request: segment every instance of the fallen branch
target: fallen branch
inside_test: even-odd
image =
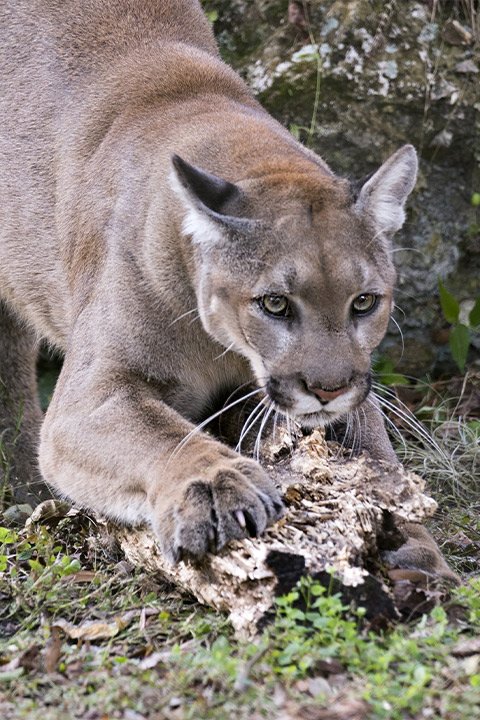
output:
[[[232,542],[218,555],[209,555],[201,563],[181,562],[174,567],[164,559],[152,533],[147,530],[115,529],[115,533],[129,561],[161,574],[171,582],[195,595],[200,602],[229,613],[232,624],[240,636],[252,636],[270,610],[277,595],[289,590],[302,575],[320,576],[330,571],[367,609],[372,616],[394,616],[396,612],[391,593],[385,584],[379,571],[372,575],[371,568],[381,567],[381,548],[404,541],[401,528],[403,522],[421,522],[435,510],[436,503],[423,493],[423,482],[419,477],[400,468],[381,466],[364,457],[348,459],[338,454],[338,448],[326,442],[321,431],[315,431],[311,435],[296,439],[294,447],[286,434],[279,443],[265,444],[263,462],[271,476],[282,489],[287,509],[286,515],[260,538]]]

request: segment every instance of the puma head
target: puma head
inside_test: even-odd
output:
[[[174,155],[171,183],[181,202],[184,234],[192,245],[195,284],[200,315],[205,330],[220,343],[249,359],[257,380],[279,409],[292,415],[305,426],[319,426],[338,419],[359,405],[369,393],[371,354],[385,334],[391,310],[395,273],[391,257],[391,236],[404,224],[404,204],[416,181],[417,159],[414,147],[407,145],[396,152],[358,190],[308,158],[299,160],[294,167],[283,160],[260,163],[247,178],[228,180],[212,175]]]

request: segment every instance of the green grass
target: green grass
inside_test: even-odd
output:
[[[428,490],[438,502],[439,509],[431,524],[431,530],[439,541],[453,568],[461,575],[478,574],[480,567],[480,486],[478,481],[480,473],[480,370],[473,366],[465,375],[431,383],[417,381],[390,388],[390,400],[395,404],[394,396],[398,395],[401,411],[410,410],[414,418],[421,423],[427,433],[423,437],[393,412],[389,412],[390,424],[397,424],[397,430],[392,433],[392,440],[397,447],[397,453],[405,465],[425,478]]]
[[[403,398],[428,427],[441,451],[415,437],[400,423],[399,430],[407,440],[405,460],[432,481],[441,508],[432,528],[454,568],[466,579],[449,602],[414,621],[374,633],[364,619],[362,608],[348,607],[317,584],[307,580],[278,602],[275,619],[253,642],[237,641],[226,617],[204,607],[150,573],[129,565],[104,528],[82,512],[51,518],[24,528],[5,527],[0,512],[0,704],[3,720],[113,719],[136,720],[147,718],[223,719],[325,718],[320,709],[343,718],[355,710],[355,717],[376,720],[436,719],[473,720],[480,704],[480,517],[476,482],[479,444],[478,419],[474,408],[479,379],[474,376],[461,382],[459,393],[451,384],[409,389]]]
[[[335,703],[356,703],[365,710],[365,717],[394,720],[419,716],[428,709],[434,718],[472,719],[480,701],[480,668],[478,648],[455,654],[456,645],[477,640],[480,628],[480,578],[472,579],[458,590],[447,607],[438,607],[412,625],[400,625],[377,635],[364,622],[362,608],[352,609],[314,582],[304,580],[299,587],[278,601],[275,621],[253,642],[237,642],[225,617],[206,609],[153,576],[127,566],[106,534],[84,515],[78,514],[24,530],[0,529],[0,703],[4,720],[90,717],[137,719],[144,717],[223,718],[285,717]],[[89,640],[86,624],[101,636]],[[69,637],[77,629],[80,639]]]

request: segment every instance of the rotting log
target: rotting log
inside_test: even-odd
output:
[[[382,573],[382,550],[398,547],[406,539],[402,527],[404,522],[422,522],[437,508],[434,500],[424,494],[424,485],[421,478],[399,467],[383,466],[366,457],[346,458],[335,444],[326,442],[322,432],[317,430],[309,435],[292,439],[285,434],[278,442],[267,441],[263,450],[262,463],[283,492],[286,509],[285,516],[261,537],[232,542],[217,555],[209,555],[200,562],[182,562],[172,565],[164,559],[153,534],[147,530],[124,528],[113,530],[128,560],[132,563],[160,573],[169,581],[194,595],[201,602],[228,613],[238,636],[253,637],[271,610],[276,596],[289,590],[302,575],[312,575],[328,583],[333,574],[349,598],[366,607],[372,623],[398,616],[392,592]]]

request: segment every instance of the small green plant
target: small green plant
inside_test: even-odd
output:
[[[426,707],[432,711],[443,692],[442,669],[448,666],[450,650],[460,638],[460,631],[450,624],[444,607],[436,607],[413,626],[400,626],[380,634],[369,632],[363,625],[364,609],[347,607],[338,595],[331,595],[315,580],[303,579],[295,589],[277,601],[277,619],[271,634],[272,649],[266,657],[274,672],[290,683],[314,674],[318,666],[325,667],[325,662],[335,660],[354,681],[359,692],[370,708],[369,717],[381,720],[401,720],[419,712]],[[467,613],[470,633],[476,634],[480,618],[479,589],[479,578],[472,580],[456,592],[455,599]],[[472,664],[468,679],[474,698],[477,692],[478,672]],[[465,707],[457,703],[458,717],[467,717],[470,699],[465,696]]]
[[[25,582],[24,587],[24,595],[28,594],[34,586],[36,588],[40,585],[47,587],[54,585],[57,579],[63,578],[79,571],[81,567],[79,560],[64,553],[61,544],[55,543],[46,528],[40,528],[35,536],[26,536],[26,531],[16,532],[6,527],[0,526],[0,573],[10,570],[16,576],[23,576]]]
[[[273,634],[274,644],[270,657],[274,672],[286,679],[297,680],[308,676],[320,662],[328,662],[334,659],[353,668],[359,666],[362,641],[359,632],[359,623],[364,614],[363,607],[354,611],[344,604],[338,594],[329,594],[325,587],[310,578],[303,578],[295,589],[277,601],[277,617]]]
[[[472,338],[472,334],[480,329],[480,297],[477,298],[473,306],[470,310],[467,316],[462,316],[460,302],[452,293],[450,293],[440,279],[438,285],[440,297],[440,303],[443,315],[446,321],[452,325],[449,337],[449,344],[452,356],[461,372],[464,371],[468,353]]]
[[[16,542],[18,538],[17,534],[9,529],[4,527],[0,527],[0,573],[4,572],[7,568],[8,562],[8,555],[6,546],[12,544]]]
[[[473,577],[468,580],[467,583],[461,586],[454,591],[454,599],[467,609],[468,613],[468,623],[472,632],[480,633],[480,577]]]

